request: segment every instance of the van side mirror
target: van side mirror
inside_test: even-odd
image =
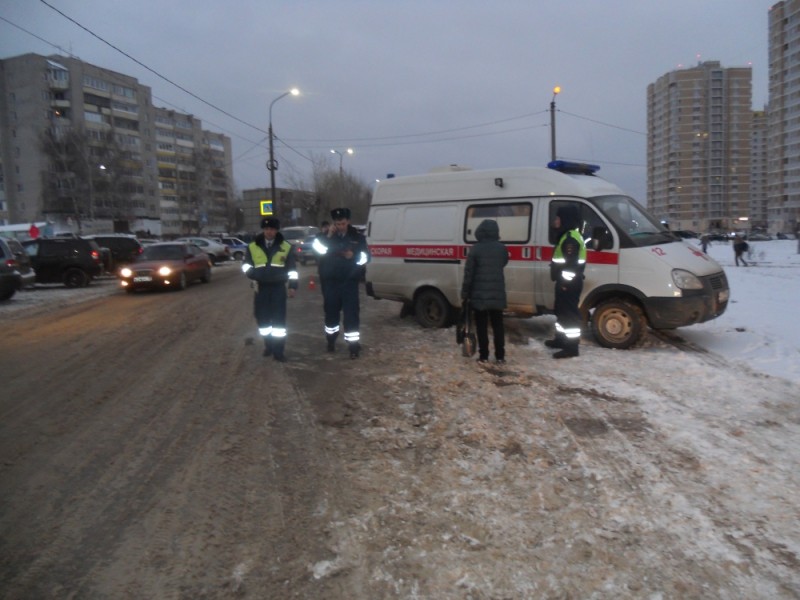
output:
[[[591,244],[594,250],[604,250],[613,248],[613,236],[606,226],[598,226],[592,229],[592,240]]]

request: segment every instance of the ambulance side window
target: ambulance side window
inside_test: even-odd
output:
[[[589,205],[578,202],[562,200],[551,201],[549,207],[549,241],[551,245],[555,245],[558,241],[558,232],[554,229],[554,224],[558,209],[563,206],[568,205],[574,205],[578,210],[580,221],[579,229],[582,236],[587,243],[587,247],[592,247],[591,242],[594,236],[600,232],[599,228],[606,229],[606,224],[595,210]]]
[[[581,215],[581,233],[586,243],[587,249],[603,250],[613,247],[613,237],[606,224],[594,208],[588,205],[582,205],[580,213]]]
[[[507,243],[526,243],[529,239],[532,214],[532,205],[527,202],[517,202],[513,203],[505,203],[472,205],[467,208],[464,226],[464,240],[468,243],[476,242],[475,232],[482,221],[487,219],[497,221],[500,233],[500,241]]]

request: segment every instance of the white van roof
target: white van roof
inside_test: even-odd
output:
[[[372,205],[389,205],[413,202],[425,203],[458,200],[473,200],[557,195],[562,196],[587,197],[607,195],[626,195],[619,187],[595,175],[567,174],[550,168],[534,167],[518,167],[497,169],[442,172],[391,178],[378,183],[373,194]]]

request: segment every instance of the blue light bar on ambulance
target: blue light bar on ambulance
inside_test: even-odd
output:
[[[594,175],[600,168],[601,166],[584,163],[573,162],[561,160],[555,160],[549,162],[547,165],[548,168],[567,174],[575,174]]]

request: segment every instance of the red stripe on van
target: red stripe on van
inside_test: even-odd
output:
[[[587,251],[587,263],[591,264],[608,265],[618,265],[619,261],[619,252],[609,252]]]
[[[471,246],[467,245],[378,245],[369,246],[372,257],[421,260],[451,260],[466,259],[467,251]],[[510,262],[550,262],[554,250],[552,246],[540,246],[540,259],[536,258],[537,246],[523,246],[509,245],[508,249]],[[587,251],[587,262],[591,264],[618,265],[618,253],[612,252]]]
[[[454,260],[461,258],[459,251],[460,246],[452,245],[370,245],[369,248],[372,257],[384,257],[404,259],[434,259],[439,260],[443,259]]]

